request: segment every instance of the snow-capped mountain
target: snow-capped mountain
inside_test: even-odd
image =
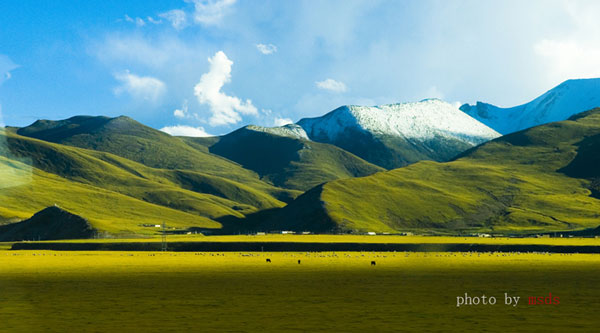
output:
[[[444,161],[467,149],[500,136],[497,132],[462,112],[455,105],[436,99],[429,99],[418,102],[394,104],[370,107],[360,106],[343,106],[321,117],[301,119],[298,123],[306,132],[311,140],[335,144],[375,164],[388,168],[400,167],[424,159]]]
[[[600,78],[584,79],[568,80],[564,82],[528,103],[510,108],[501,108],[490,104],[479,102],[474,105],[465,104],[459,108],[461,110],[502,134],[507,134],[546,123],[565,120],[575,114],[600,106]]]

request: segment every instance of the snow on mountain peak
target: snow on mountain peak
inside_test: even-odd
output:
[[[528,103],[510,108],[501,108],[490,104],[479,102],[475,105],[466,104],[460,107],[461,110],[501,133],[506,134],[546,123],[565,120],[575,114],[595,108],[600,106],[600,78],[594,79],[581,79],[567,80]]]
[[[252,125],[245,127],[250,130],[267,133],[275,135],[293,138],[298,139],[310,140],[307,134],[304,129],[300,126],[296,124],[287,124],[287,125],[276,127],[264,127],[260,126]]]
[[[310,137],[326,135],[332,141],[348,127],[370,132],[376,135],[386,135],[400,137],[412,140],[427,140],[439,137],[456,138],[474,145],[487,141],[500,136],[497,132],[462,112],[455,105],[436,99],[428,99],[418,102],[393,104],[369,107],[365,106],[343,106],[322,117],[302,119],[298,124],[304,128]]]

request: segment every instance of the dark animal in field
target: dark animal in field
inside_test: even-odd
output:
[[[371,261],[371,266],[375,266],[376,264],[376,262],[375,261]]]
[[[301,260],[298,260],[298,264],[301,264]]]
[[[270,258],[267,258],[266,261],[267,263],[271,263],[271,262]]]

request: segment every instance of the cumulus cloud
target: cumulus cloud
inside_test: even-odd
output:
[[[323,81],[319,81],[315,82],[316,86],[320,89],[339,93],[344,92],[347,90],[346,85],[342,82],[334,80],[330,78],[327,79]]]
[[[174,126],[169,126],[161,128],[160,131],[167,133],[173,136],[179,136],[200,137],[208,137],[213,135],[206,133],[203,127],[195,127],[183,125],[178,125]]]
[[[235,4],[237,0],[187,0],[194,3],[195,10],[193,14],[194,22],[205,25],[215,25],[219,23],[225,15],[231,6]]]
[[[277,52],[277,48],[275,45],[271,44],[262,44],[258,43],[260,44],[256,44],[257,49],[263,54],[268,55],[272,54],[276,52]]]
[[[194,86],[194,93],[197,98],[199,103],[208,105],[212,114],[209,123],[212,126],[234,124],[241,121],[241,114],[248,115],[258,115],[257,109],[249,99],[243,101],[236,97],[226,95],[221,89],[225,83],[231,82],[231,68],[233,63],[226,55],[223,51],[218,51],[213,57],[208,59],[210,66],[209,72],[202,75],[199,83]]]
[[[114,74],[115,79],[121,82],[121,85],[115,88],[113,92],[117,95],[120,95],[124,93],[127,93],[137,100],[152,102],[157,102],[164,94],[166,90],[166,86],[163,82],[156,78],[147,76],[140,76],[133,74],[128,71],[117,73]]]
[[[161,17],[165,19],[170,22],[173,27],[178,30],[182,29],[183,28],[187,25],[187,17],[186,13],[182,10],[178,9],[174,9],[160,14],[159,13],[159,17]]]
[[[273,125],[276,126],[283,126],[288,124],[292,124],[293,122],[292,120],[288,118],[284,118],[276,117],[273,122]]]

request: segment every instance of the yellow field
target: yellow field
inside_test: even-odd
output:
[[[600,272],[600,255],[456,253],[375,253],[371,252],[321,253],[199,253],[6,251],[5,251],[0,251],[0,331],[73,331],[162,331],[363,331],[532,331],[585,332],[594,331],[600,323],[596,312],[600,306],[600,289],[596,287]],[[496,305],[456,306],[457,296],[495,296],[498,301]],[[547,296],[549,292],[560,298],[560,305],[527,305],[527,296]],[[504,292],[521,298],[517,307],[504,305]]]

